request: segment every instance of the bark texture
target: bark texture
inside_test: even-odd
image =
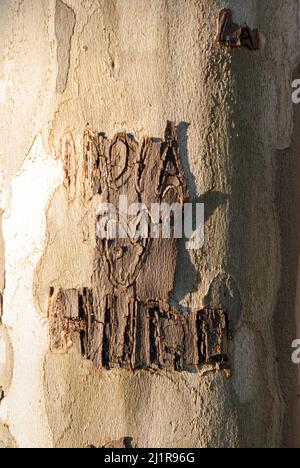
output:
[[[0,405],[0,439],[3,446],[34,447],[67,447],[108,446],[117,441],[131,440],[139,447],[268,447],[299,444],[297,425],[289,416],[297,411],[298,369],[292,368],[293,381],[282,370],[290,365],[290,346],[296,332],[295,307],[297,268],[285,273],[286,256],[297,250],[298,236],[290,237],[287,246],[278,214],[286,205],[286,179],[278,179],[277,165],[283,149],[291,147],[291,155],[297,155],[297,137],[294,131],[290,84],[299,59],[298,45],[300,25],[298,0],[273,0],[266,5],[254,0],[180,0],[0,0],[0,79],[4,89],[0,103],[0,215],[3,223],[0,232],[0,290],[3,297],[0,331],[0,385],[3,389]],[[100,181],[86,158],[96,157],[87,147],[90,134],[104,132],[110,142],[115,136],[133,134],[136,141],[164,141],[163,130],[168,120],[178,123],[177,141],[191,201],[206,203],[205,245],[200,251],[188,252],[184,242],[178,244],[178,255],[168,255],[160,261],[175,273],[159,292],[161,279],[144,282],[145,299],[167,301],[168,307],[188,311],[226,310],[229,328],[232,375],[209,361],[195,372],[185,369],[178,373],[173,365],[155,369],[105,369],[103,357],[111,362],[112,354],[101,354],[101,368],[65,340],[53,353],[53,321],[49,315],[49,293],[73,296],[94,289],[96,239],[95,235],[96,211],[104,195],[99,193]],[[259,34],[259,48],[223,47],[214,40],[224,6],[232,11],[234,41],[245,40],[243,25]],[[281,288],[292,274],[292,298],[281,302]],[[117,171],[115,181],[122,177],[123,148],[118,147],[119,163],[109,170]],[[78,321],[76,308],[70,307],[59,319]],[[290,164],[285,170],[286,177],[299,166]],[[148,325],[163,318],[153,314]],[[274,204],[279,189],[282,205]],[[97,286],[105,282],[100,273]],[[203,314],[209,323],[213,316]]]
[[[90,360],[99,368],[162,369],[180,371],[209,363],[222,364],[226,362],[228,332],[226,311],[221,309],[195,311],[191,310],[181,311],[169,305],[168,301],[173,290],[178,252],[178,240],[175,236],[178,222],[183,230],[184,201],[187,197],[187,185],[179,150],[177,128],[174,123],[168,122],[164,142],[145,139],[140,145],[129,135],[122,133],[116,136],[110,141],[96,132],[86,131],[84,137],[82,180],[82,196],[85,201],[101,194],[103,208],[110,204],[114,212],[107,216],[107,211],[98,209],[95,230],[96,244],[92,288],[64,290],[51,287],[49,297],[50,349],[55,352],[66,351],[75,344],[81,355]],[[68,200],[73,201],[76,172],[69,140],[63,142],[64,185],[69,193]],[[131,214],[130,220],[127,213],[133,203],[143,209]],[[153,211],[153,204],[160,208],[156,215]],[[163,206],[167,207],[167,212],[160,211]]]

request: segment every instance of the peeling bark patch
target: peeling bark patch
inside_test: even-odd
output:
[[[215,42],[220,44],[220,45],[233,48],[244,47],[248,48],[250,50],[259,50],[259,35],[257,29],[251,30],[245,23],[240,26],[237,24],[233,23],[232,16],[232,11],[229,9],[223,9],[219,14],[217,34],[215,38]]]
[[[138,236],[129,234],[127,239],[97,238],[95,254],[95,268],[90,288],[64,290],[59,288],[51,288],[49,300],[50,347],[53,352],[66,352],[71,346],[75,346],[79,354],[99,368],[148,369],[163,369],[179,371],[207,364],[218,364],[227,365],[227,317],[224,308],[194,310],[184,313],[169,305],[169,297],[174,285],[178,249],[177,240],[172,235],[169,239]],[[176,203],[183,206],[187,196],[186,178],[180,158],[176,124],[169,122],[166,129],[164,142],[145,138],[141,145],[131,136],[121,132],[110,141],[103,135],[88,129],[84,132],[82,197],[87,203],[95,196],[101,195],[102,202],[114,204],[118,211],[118,218],[121,223],[125,214],[119,202],[122,195],[127,195],[128,204],[139,203],[147,208],[149,230],[152,220],[149,216],[152,203],[166,203],[170,206]],[[70,168],[72,164],[68,155],[65,170],[65,185],[70,186]],[[157,224],[160,229],[163,220],[161,214]],[[98,212],[98,227],[103,220]]]
[[[34,273],[43,254],[46,240],[46,216],[47,206],[53,194],[62,182],[62,175],[61,164],[53,159],[44,149],[42,136],[39,134],[35,139],[19,174],[13,178],[11,186],[11,201],[9,214],[3,219],[3,234],[6,249],[5,264],[6,286],[4,292],[4,315],[3,320],[7,330],[13,330],[12,337],[13,361],[9,365],[8,352],[9,348],[4,348],[6,364],[3,368],[5,372],[9,371],[8,365],[12,367],[13,377],[8,394],[10,408],[18,408],[17,412],[11,411],[9,417],[9,422],[14,429],[14,433],[20,446],[49,446],[52,440],[45,411],[40,411],[44,404],[44,385],[42,368],[47,347],[47,328],[37,309],[33,288]],[[25,364],[25,354],[30,357],[30,364]],[[24,431],[24,421],[30,421],[26,431]],[[20,314],[20,304],[22,310]]]
[[[65,90],[67,83],[70,65],[70,60],[71,40],[73,35],[76,22],[76,16],[73,10],[60,0],[56,0],[55,25],[55,31],[57,42],[57,50],[58,72],[56,87],[56,92],[62,94]]]

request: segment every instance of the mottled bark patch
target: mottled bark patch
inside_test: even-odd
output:
[[[0,400],[2,399],[1,394],[3,398],[7,394],[11,384],[13,375],[13,369],[14,359],[13,350],[10,338],[6,326],[2,325],[0,320]]]

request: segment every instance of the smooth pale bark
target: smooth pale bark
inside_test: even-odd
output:
[[[217,0],[64,0],[0,0],[0,77],[1,83],[0,118],[0,207],[3,234],[0,238],[0,287],[3,293],[3,310],[0,340],[0,386],[5,391],[0,406],[0,441],[3,446],[34,447],[83,447],[89,444],[100,446],[130,436],[139,447],[269,447],[299,444],[297,396],[297,367],[291,364],[291,342],[296,338],[297,268],[287,272],[289,258],[297,254],[297,235],[285,230],[282,216],[291,190],[297,183],[297,118],[294,131],[291,83],[299,58],[298,45],[300,29],[297,0],[273,0],[266,5],[258,0],[233,0],[227,3],[232,10],[235,22],[259,28],[261,43],[259,52],[225,49],[213,43],[218,15],[225,2]],[[180,150],[188,180],[191,200],[204,201],[206,210],[205,246],[201,251],[187,252],[182,243],[176,281],[175,298],[187,307],[219,306],[228,300],[234,330],[233,375],[230,379],[221,371],[192,373],[100,371],[73,352],[54,354],[49,351],[47,305],[50,287],[75,288],[88,287],[93,270],[95,203],[86,204],[75,194],[69,201],[64,187],[60,140],[71,134],[73,141],[77,192],[81,184],[82,140],[86,125],[111,137],[118,131],[127,131],[140,140],[145,136],[161,138],[168,119],[180,125]],[[285,154],[282,150],[290,147],[288,167],[282,163]],[[231,299],[221,298],[224,287]],[[289,187],[290,173],[295,177]]]

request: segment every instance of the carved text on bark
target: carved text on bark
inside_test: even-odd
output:
[[[169,305],[169,296],[173,289],[177,257],[177,239],[150,238],[98,239],[95,255],[95,270],[90,288],[65,290],[58,288],[51,288],[49,300],[50,346],[53,352],[65,352],[73,345],[84,358],[91,360],[98,368],[153,369],[161,368],[179,371],[209,363],[223,363],[227,361],[227,323],[226,312],[221,309],[207,309],[182,312]],[[86,130],[84,137],[83,177],[80,195],[87,201],[100,194],[103,200],[118,206],[121,195],[126,195],[129,203],[139,202],[149,207],[153,203],[184,204],[187,197],[186,177],[180,160],[176,125],[168,123],[164,141],[145,139],[140,145],[127,134],[119,134],[110,141],[100,134]],[[74,188],[69,168],[76,167],[69,157],[76,152],[71,150],[69,142],[66,146],[66,159],[64,163],[66,178],[65,187],[73,192]]]
[[[247,24],[240,25],[233,23],[232,17],[232,13],[230,9],[223,9],[219,14],[217,34],[215,38],[215,42],[219,43],[220,45],[234,48],[241,47],[245,47],[251,50],[255,50],[259,49],[259,35],[257,29],[251,30]]]

